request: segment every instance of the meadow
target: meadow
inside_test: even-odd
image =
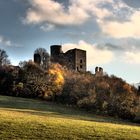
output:
[[[54,140],[121,140],[140,140],[140,125],[138,124],[107,117],[100,116],[88,113],[84,111],[81,111],[76,108],[71,107],[44,101],[29,99],[13,97],[4,96],[0,96],[0,139],[6,140],[9,139],[25,139]]]

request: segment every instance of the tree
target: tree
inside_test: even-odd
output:
[[[11,64],[10,63],[10,59],[9,61],[8,56],[5,50],[1,49],[0,50],[0,66],[7,65]]]
[[[8,71],[11,70],[7,67],[1,67],[0,70],[0,95],[2,93],[3,94],[7,94],[7,96],[10,92],[11,93],[13,82],[13,76],[11,72]]]
[[[24,66],[29,62],[25,61],[20,61],[19,63],[19,67],[22,68],[26,67]]]
[[[49,65],[50,61],[50,57],[48,53],[45,48],[37,48],[34,53],[35,54],[39,54],[41,57],[41,66],[45,69],[47,69]]]

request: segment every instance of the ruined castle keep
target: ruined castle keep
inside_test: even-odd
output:
[[[78,49],[74,48],[76,49],[71,49],[64,53],[62,50],[62,46],[60,45],[52,45],[51,47],[50,45],[50,50],[51,62],[56,63],[58,63],[63,66],[70,70],[72,70],[82,72],[86,72],[87,68],[87,60],[86,51],[84,50]],[[95,70],[95,76],[98,77],[103,76],[104,72],[103,73],[103,68],[101,67],[96,67]],[[41,64],[41,58],[40,54],[36,54],[35,52],[34,57],[34,62],[39,65]]]
[[[60,45],[53,45],[50,47],[51,55],[51,61],[57,63],[61,64],[62,66],[66,66],[69,70],[73,70],[81,72],[86,72],[86,51],[79,49],[75,49],[77,48],[69,50],[68,51],[64,53],[62,50],[62,46]]]

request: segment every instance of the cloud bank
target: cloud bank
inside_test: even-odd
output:
[[[101,45],[97,44],[90,44],[82,40],[80,41],[76,44],[77,43],[73,44],[75,43],[69,43],[63,44],[63,51],[65,52],[71,49],[77,48],[78,49],[86,50],[87,54],[87,64],[88,66],[92,66],[106,64],[110,63],[114,61],[118,61],[116,60],[118,59],[125,63],[130,64],[140,64],[140,52],[135,50],[130,50],[132,51],[125,50],[121,52],[115,52],[111,49],[107,49],[110,47],[110,44],[105,44],[105,47],[98,47]],[[118,57],[117,58],[117,59],[114,58]]]
[[[124,56],[124,60],[126,63],[135,64],[140,64],[140,52],[125,52]]]
[[[31,6],[32,7],[28,9],[26,15],[24,22],[28,24],[33,24],[46,23],[60,25],[77,25],[85,23],[88,19],[92,17],[93,15],[99,17],[99,18],[103,18],[109,16],[111,13],[107,10],[109,9],[101,8],[100,8],[96,5],[102,4],[106,2],[108,3],[112,3],[112,0],[99,0],[101,1],[93,0],[69,0],[69,4],[67,7],[61,3],[58,2],[53,0],[29,0],[29,2]]]
[[[87,52],[87,60],[88,66],[91,66],[99,64],[105,64],[111,62],[114,56],[113,52],[112,52],[108,50],[98,49],[96,44],[90,44],[82,40],[80,41],[76,44],[69,43],[62,45],[64,46],[63,48],[64,52],[65,52],[70,49],[78,48],[79,49],[86,50]]]
[[[45,31],[49,31],[53,29],[56,25],[63,26],[73,26],[80,25],[92,20],[96,21],[102,33],[106,34],[114,38],[118,38],[135,37],[139,38],[140,36],[140,27],[139,29],[140,21],[140,11],[137,10],[133,8],[129,5],[125,3],[125,0],[73,0],[69,0],[68,4],[67,6],[57,1],[51,0],[27,0],[30,4],[30,8],[27,9],[26,16],[24,19],[24,23],[29,24],[37,24],[41,25],[41,29]]]
[[[0,34],[0,44],[5,45],[3,46],[11,47],[12,46],[12,42],[11,41],[6,39],[2,36]]]
[[[127,38],[129,37],[140,38],[140,26],[139,28],[140,22],[140,12],[138,11],[134,13],[133,13],[130,18],[129,21],[123,22],[122,23],[117,21],[103,21],[105,20],[101,21],[101,20],[98,22],[103,32],[115,38]]]
[[[0,44],[7,47],[21,47],[21,45],[13,43],[12,41],[7,39],[1,35],[0,36]]]

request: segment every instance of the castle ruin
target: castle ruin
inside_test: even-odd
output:
[[[58,63],[61,65],[66,67],[67,69],[81,72],[86,72],[87,68],[87,64],[86,51],[84,50],[79,49],[75,48],[76,49],[71,49],[64,53],[62,50],[62,46],[60,45],[53,45],[51,46],[50,47],[50,52],[51,58],[51,62]],[[98,76],[103,76],[103,68],[99,67],[96,67],[95,70],[95,76],[100,77]],[[34,62],[39,65],[41,64],[41,56],[38,54],[34,54]]]
[[[73,70],[81,72],[86,72],[86,51],[79,49],[75,49],[77,48],[69,50],[68,51],[64,53],[62,50],[62,46],[60,45],[52,45],[50,49],[51,49],[51,61],[57,63],[62,64],[60,65],[66,66],[69,70]]]

